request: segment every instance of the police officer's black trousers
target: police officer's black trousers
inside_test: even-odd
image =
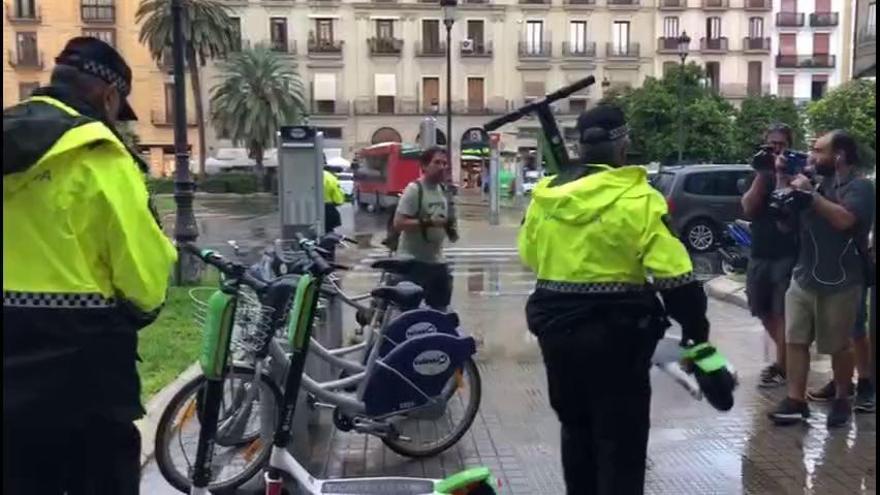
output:
[[[612,328],[601,325],[592,324],[547,332],[538,338],[547,370],[550,401],[562,424],[562,463],[568,495],[642,495],[644,488],[651,391],[649,378],[650,360],[659,338],[657,332],[634,328]]]

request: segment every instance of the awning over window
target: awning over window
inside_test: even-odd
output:
[[[375,74],[375,96],[396,96],[396,74]]]
[[[336,74],[330,73],[316,73],[314,76],[314,101],[335,101],[337,93],[336,90]]]

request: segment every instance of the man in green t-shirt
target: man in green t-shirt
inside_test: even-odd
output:
[[[449,305],[452,291],[452,280],[447,266],[443,261],[443,244],[447,237],[456,242],[455,223],[443,185],[448,165],[448,158],[444,149],[437,147],[426,149],[421,158],[422,178],[408,185],[401,196],[394,215],[393,228],[400,233],[398,252],[401,256],[413,258],[426,264],[406,278],[424,288],[426,304],[432,307],[443,310]]]

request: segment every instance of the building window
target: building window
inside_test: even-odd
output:
[[[759,17],[753,17],[749,19],[749,37],[754,39],[763,38],[764,36],[764,19]]]
[[[273,51],[285,53],[288,52],[288,35],[287,18],[270,18],[270,37],[271,47]]]
[[[27,82],[25,83],[19,83],[19,100],[23,101],[30,97],[35,89],[39,87],[39,82]]]
[[[587,109],[588,100],[586,98],[570,97],[569,100],[569,112],[579,114],[586,111]]]
[[[424,77],[422,80],[422,113],[435,113],[439,110],[440,90],[440,83],[438,77]]]
[[[111,46],[115,47],[115,36],[116,32],[115,29],[83,29],[83,36],[91,37],[99,39],[103,41]]]
[[[333,25],[333,19],[316,19],[317,38],[318,42],[323,45],[332,45],[334,40]]]
[[[665,17],[663,25],[663,36],[666,38],[677,38],[680,32],[679,29],[679,17]]]
[[[484,89],[484,78],[475,77],[473,78],[468,78],[467,83],[467,106],[469,111],[474,112],[480,112],[485,108]]]
[[[779,75],[778,78],[778,88],[777,92],[780,97],[790,98],[794,97],[794,75]]]
[[[613,49],[615,55],[626,55],[629,53],[630,43],[630,23],[627,21],[615,21],[613,24],[613,29],[612,33],[613,39]]]
[[[814,75],[811,82],[811,100],[815,101],[823,98],[827,91],[828,81],[827,75]]]
[[[747,92],[749,96],[758,96],[763,94],[762,84],[763,72],[762,62],[758,61],[750,61],[748,64],[748,75]]]
[[[325,139],[332,139],[341,140],[343,137],[343,129],[339,127],[318,127],[317,131],[323,133]]]
[[[677,70],[677,69],[680,64],[676,62],[668,61],[663,63],[663,73],[664,77],[668,75],[671,72]]]
[[[571,53],[576,54],[581,54],[586,53],[587,49],[586,47],[587,43],[587,21],[572,21],[570,24],[570,33]]]
[[[706,62],[706,75],[709,81],[709,87],[713,92],[718,92],[720,88],[720,62]]]
[[[82,0],[81,9],[81,13],[83,21],[100,22],[115,22],[115,9],[114,0]]]
[[[35,0],[15,0],[14,9],[14,14],[16,18],[21,19],[35,19],[36,17]]]
[[[709,39],[717,39],[721,37],[721,17],[709,17],[706,21],[706,37]]]
[[[527,21],[526,26],[526,43],[527,53],[533,55],[542,53],[543,37],[543,21]]]
[[[394,24],[392,20],[376,20],[376,37],[380,39],[394,39]]]
[[[873,38],[876,33],[876,2],[872,2],[868,4],[865,26],[864,24],[864,34],[865,34]]]
[[[422,20],[422,48],[425,53],[436,53],[440,52],[440,37],[439,20]]]
[[[467,33],[468,39],[472,40],[476,49],[478,47],[482,47],[484,43],[484,21],[480,20],[467,20]]]
[[[16,33],[17,62],[22,65],[35,66],[39,64],[39,55],[37,47],[37,33],[33,32]]]
[[[377,96],[377,112],[381,114],[395,114],[395,96]]]
[[[229,17],[230,24],[232,33],[231,34],[232,41],[233,45],[232,47],[233,51],[241,51],[242,47],[241,20],[239,17]]]

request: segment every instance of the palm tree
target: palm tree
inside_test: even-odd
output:
[[[202,92],[200,74],[200,67],[205,65],[207,60],[225,56],[238,45],[240,36],[228,14],[229,8],[216,0],[181,0],[184,46],[184,54],[191,78],[199,140],[199,174],[204,175],[206,155],[204,110],[201,96]],[[171,57],[173,19],[171,7],[172,0],[142,0],[136,14],[136,21],[141,24],[139,38],[140,42],[146,44],[153,58],[160,63],[164,57]]]
[[[255,173],[264,188],[265,178],[263,163],[264,151],[274,143],[279,124],[294,125],[300,123],[307,113],[303,85],[297,71],[263,43],[253,47],[234,54],[224,63],[219,66],[219,78],[221,82],[211,89],[210,105],[212,112],[211,118],[215,128],[220,135],[228,136],[235,145],[244,144],[251,158],[256,161]]]

